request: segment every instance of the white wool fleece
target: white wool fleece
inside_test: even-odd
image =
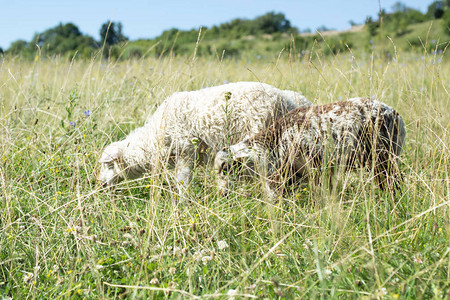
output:
[[[312,105],[302,94],[292,91],[283,91],[265,83],[253,82],[239,82],[193,91],[175,93],[167,98],[147,120],[144,126],[136,129],[127,136],[124,140],[113,143],[106,148],[100,160],[101,166],[99,180],[106,184],[111,185],[125,178],[136,178],[151,170],[157,171],[158,166],[163,166],[168,163],[176,168],[178,183],[185,185],[190,181],[191,168],[196,157],[200,158],[201,162],[206,161],[225,145],[233,144],[240,140],[247,135],[251,136],[264,129],[278,119],[284,116],[287,112],[299,107],[308,107]]]

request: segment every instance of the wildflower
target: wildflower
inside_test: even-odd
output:
[[[31,284],[32,280],[34,276],[34,274],[32,273],[25,273],[24,277],[23,279],[26,284]]]
[[[151,279],[150,284],[154,285],[158,285],[159,283],[159,282],[158,278],[154,277],[156,278]]]
[[[70,275],[72,272],[72,270],[68,270],[67,274]]]
[[[332,273],[332,271],[328,269],[325,269],[324,272],[325,276],[327,276],[327,277],[331,275]]]
[[[309,250],[312,246],[313,245],[310,239],[306,239],[305,242],[304,244],[303,242],[303,248],[307,250]]]
[[[422,258],[422,254],[419,253],[415,255],[414,254],[413,259],[414,263],[421,264],[423,263]]]
[[[88,117],[91,116],[91,111],[90,110],[86,110],[85,112],[84,110],[84,115]]]
[[[211,256],[205,255],[207,256],[203,256],[201,259],[204,265],[205,265],[209,262],[208,261],[212,260]]]
[[[221,250],[228,248],[229,246],[225,240],[220,240],[222,241],[218,241],[218,249]]]
[[[197,261],[199,261],[202,257],[202,253],[198,251],[197,251],[193,254],[193,258]]]
[[[71,121],[68,123],[73,127],[77,126],[76,125],[76,121],[73,122]]]
[[[223,84],[228,84],[230,82],[227,80],[225,80],[224,79]]]
[[[170,269],[169,267],[169,274],[174,275],[176,272],[176,268],[175,267],[171,267]]]
[[[227,296],[231,297],[228,299],[234,299],[234,295],[235,297],[238,293],[238,291],[234,289],[230,289],[229,291],[228,289]]]
[[[181,255],[181,248],[177,246],[176,245],[173,249],[173,251],[174,255],[179,256]]]

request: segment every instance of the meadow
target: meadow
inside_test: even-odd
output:
[[[183,298],[323,298],[438,299],[450,297],[450,183],[449,179],[450,155],[450,64],[445,52],[415,54],[399,51],[390,57],[369,53],[325,56],[313,51],[306,55],[286,53],[270,58],[253,60],[192,57],[169,57],[114,61],[99,57],[88,60],[41,57],[38,52],[33,62],[17,57],[0,58],[0,294],[5,299]],[[405,121],[407,134],[400,167],[404,177],[401,192],[380,191],[368,174],[359,171],[338,179],[333,188],[305,183],[294,187],[276,203],[267,199],[257,183],[237,184],[228,196],[222,196],[214,185],[215,173],[208,167],[197,167],[185,201],[177,200],[171,170],[158,170],[157,174],[121,183],[113,189],[101,188],[96,179],[99,156],[106,145],[122,138],[134,128],[140,126],[162,101],[171,93],[245,80],[266,82],[279,88],[300,91],[317,105],[359,96],[374,97],[397,109]]]

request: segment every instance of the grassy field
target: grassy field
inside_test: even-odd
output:
[[[0,62],[0,298],[24,299],[29,298],[197,298],[335,298],[438,299],[450,297],[450,201],[449,169],[450,165],[450,64],[444,53],[414,55],[398,51],[396,57],[386,59],[368,54],[355,57],[349,54],[326,58],[314,54],[310,57],[253,61],[192,58],[164,58],[110,62],[99,59],[91,61],[69,61],[36,57],[34,63],[11,57]],[[214,174],[210,168],[197,168],[185,201],[172,201],[175,189],[170,178],[174,174],[169,170],[160,170],[161,175],[122,183],[113,190],[102,189],[96,181],[99,155],[106,144],[122,138],[134,128],[140,126],[164,98],[176,91],[195,89],[242,80],[267,82],[280,88],[300,91],[317,105],[357,96],[374,97],[398,109],[407,125],[407,141],[400,161],[405,180],[400,193],[394,194],[378,190],[367,173],[357,172],[341,181],[332,190],[305,184],[297,187],[276,203],[268,201],[258,187],[252,184],[237,187],[228,197],[221,197],[214,184]]]

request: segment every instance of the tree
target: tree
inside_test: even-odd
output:
[[[285,15],[281,13],[270,12],[266,14],[255,19],[254,22],[256,26],[261,32],[270,34],[276,32],[286,32],[292,28],[290,21],[286,19]]]
[[[397,12],[406,12],[409,8],[406,6],[407,5],[399,1],[397,2],[391,7],[394,13]]]
[[[72,23],[68,23],[64,24],[60,23],[60,24],[41,33],[35,34],[31,46],[38,45],[42,52],[49,54],[67,54],[72,55],[78,52],[86,54],[96,48],[96,43],[92,37],[82,34],[78,27]]]
[[[448,35],[450,35],[450,9],[446,9],[444,15],[442,16],[443,22],[443,26],[442,24],[445,33]]]
[[[432,2],[428,7],[427,12],[427,14],[426,12],[427,17],[431,19],[432,18],[439,19],[443,16],[444,12],[444,3],[440,0]]]
[[[20,54],[26,50],[28,50],[28,43],[24,40],[18,40],[14,42],[13,42],[7,51],[9,53],[16,55]]]
[[[378,21],[374,21],[369,15],[366,20],[366,27],[370,35],[371,36],[375,36],[377,33],[377,29],[379,26],[379,25]]]
[[[117,22],[109,22],[109,21],[102,24],[100,30],[101,43],[105,43],[110,46],[115,45],[121,42],[127,41],[129,39],[122,33],[123,27],[121,22],[115,23]]]

